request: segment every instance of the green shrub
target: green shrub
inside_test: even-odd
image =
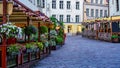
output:
[[[28,43],[25,45],[26,49],[34,49],[35,47],[32,43]]]
[[[58,43],[58,44],[63,42],[63,38],[61,36],[57,36],[56,39],[56,43]]]
[[[110,37],[114,39],[115,38],[119,38],[119,36],[117,35],[113,35]]]
[[[7,48],[7,52],[11,55],[16,55],[20,52],[20,48],[22,48],[18,45],[16,44],[12,44]]]
[[[31,25],[30,25],[26,27],[25,26],[24,31],[26,35],[36,34],[38,30],[37,29],[35,26]]]
[[[46,26],[41,26],[40,29],[40,33],[43,34],[48,33],[48,27]]]
[[[43,44],[42,42],[36,42],[37,47],[41,50],[43,50],[44,45]]]

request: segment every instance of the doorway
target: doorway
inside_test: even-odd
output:
[[[72,25],[68,25],[67,29],[67,33],[68,35],[72,35]]]

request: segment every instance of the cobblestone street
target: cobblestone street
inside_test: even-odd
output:
[[[107,42],[96,40],[89,39],[87,38],[83,38],[80,36],[69,36],[66,38],[66,42],[64,46],[59,49],[55,51],[52,51],[51,55],[46,58],[42,60],[37,63],[36,64],[34,68],[120,68],[120,43],[113,43]]]

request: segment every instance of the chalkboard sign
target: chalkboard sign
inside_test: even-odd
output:
[[[120,32],[119,23],[120,22],[112,22],[112,32]]]

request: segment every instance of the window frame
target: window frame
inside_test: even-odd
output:
[[[56,9],[56,0],[52,0],[52,9]]]
[[[67,1],[67,9],[71,9],[71,1]]]
[[[80,8],[80,2],[76,2],[76,10],[79,10]]]
[[[71,19],[71,15],[67,15],[67,19],[66,22],[69,23],[71,22],[70,17]]]

